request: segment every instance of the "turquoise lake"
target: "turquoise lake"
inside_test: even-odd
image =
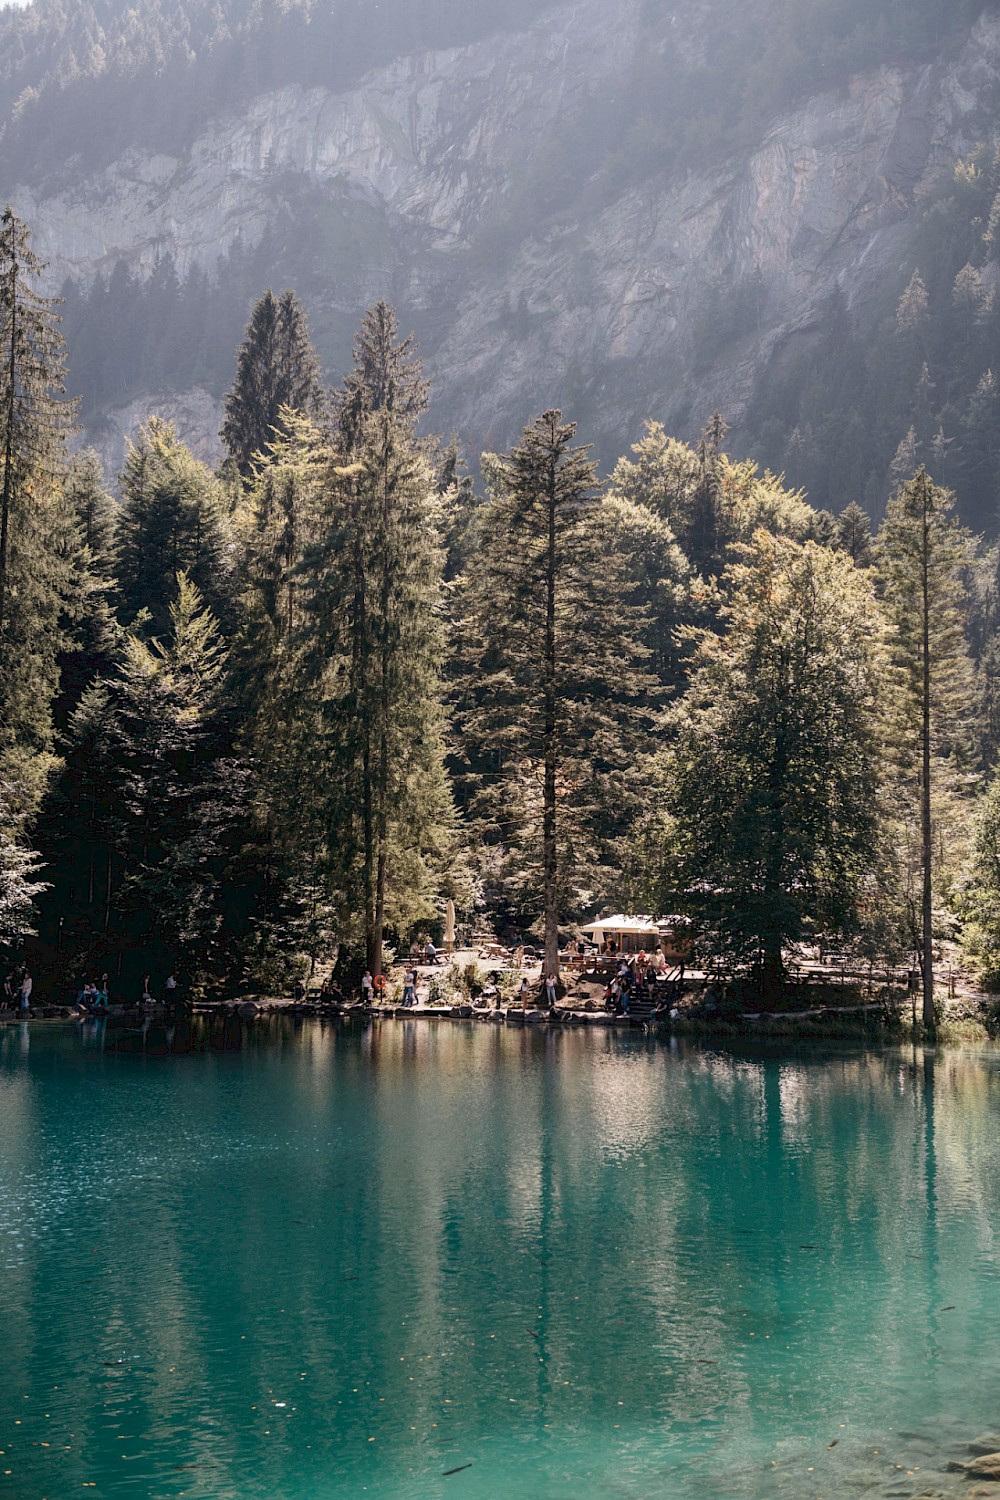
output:
[[[263,1023],[241,1049],[180,1057],[122,1056],[97,1031],[11,1025],[0,1030],[0,1496],[52,1500],[78,1495],[256,1500],[339,1500],[350,1497],[534,1500],[947,1494],[969,1492],[967,1480],[941,1470],[983,1432],[1000,1430],[1000,1052],[729,1052],[595,1030],[537,1031],[410,1021],[361,1028]]]

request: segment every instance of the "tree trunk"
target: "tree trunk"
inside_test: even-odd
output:
[[[923,494],[922,583],[922,773],[921,782],[922,874],[923,1024],[931,1031],[935,1025],[933,963],[932,863],[931,773],[931,685],[929,573],[930,528],[926,485]]]
[[[559,958],[556,787],[556,640],[555,617],[556,557],[556,470],[554,459],[549,466],[548,519],[548,544],[546,574],[546,614],[544,656],[544,716],[543,848],[544,946],[545,974],[559,974]]]
[[[767,1009],[774,1009],[781,1003],[784,991],[784,974],[783,955],[780,944],[776,946],[767,946],[761,954],[761,998]]]
[[[391,560],[390,547],[391,509],[389,487],[390,448],[387,433],[383,432],[381,456],[382,508],[381,544],[385,550],[381,558],[382,578],[379,603],[381,642],[379,657],[379,692],[377,718],[378,745],[377,776],[375,786],[376,808],[376,857],[374,919],[372,957],[375,966],[371,971],[373,975],[381,973],[387,872],[389,778],[390,774],[389,757],[391,698],[390,692],[391,648],[389,623],[395,570]]]

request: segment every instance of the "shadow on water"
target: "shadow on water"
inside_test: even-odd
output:
[[[279,1046],[301,1034],[306,1025],[321,1028],[331,1024],[341,1029],[360,1029],[360,1024],[352,1019],[340,1020],[332,1023],[293,1017],[271,1016],[249,1020],[233,1015],[216,1017],[196,1016],[169,1020],[148,1019],[139,1024],[131,1021],[124,1024],[106,1021],[88,1023],[93,1038],[108,1052],[166,1058],[204,1055],[208,1053],[237,1053],[252,1049]]]

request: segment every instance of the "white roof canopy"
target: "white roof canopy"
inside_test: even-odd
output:
[[[621,935],[625,934],[655,937],[685,919],[679,918],[658,918],[650,916],[641,916],[618,914],[599,919],[582,925],[582,932],[592,934],[599,931],[603,934]]]

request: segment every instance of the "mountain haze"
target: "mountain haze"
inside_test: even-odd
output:
[[[916,446],[966,441],[969,403],[993,366],[991,248],[984,244],[1000,66],[1000,15],[995,6],[850,1],[578,0],[562,5],[419,3],[260,4],[76,5],[40,0],[0,19],[0,72],[10,101],[0,141],[1,190],[26,219],[64,294],[71,367],[89,434],[117,466],[125,433],[151,409],[173,417],[203,457],[216,458],[221,404],[250,302],[265,285],[294,286],[305,303],[328,376],[344,369],[361,308],[384,295],[419,336],[435,392],[429,423],[476,448],[504,445],[533,413],[555,403],[574,415],[609,465],[652,417],[688,437],[718,408],[733,428],[729,446],[782,469],[835,509],[852,497],[880,509],[893,456],[913,425]],[[960,370],[949,347],[929,376],[935,390],[920,428],[913,390],[929,348],[902,350],[889,373],[876,364],[912,272],[936,269],[951,320],[951,282],[968,258],[980,281],[972,346]],[[958,162],[981,179],[980,201],[942,212]],[[966,514],[991,525],[995,496],[979,482],[967,486]],[[890,394],[877,417],[871,410],[871,382]],[[816,386],[817,369],[836,374],[837,389]]]

